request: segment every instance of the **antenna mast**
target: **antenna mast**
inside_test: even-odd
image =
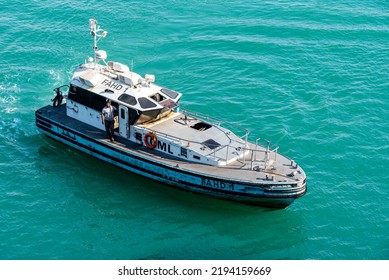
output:
[[[94,39],[94,43],[93,47],[94,51],[94,60],[95,66],[98,62],[97,55],[98,48],[97,43],[98,43],[100,39],[105,38],[108,33],[108,32],[100,28],[100,26],[97,26],[97,22],[98,23],[96,19],[91,19],[89,20],[90,32]]]

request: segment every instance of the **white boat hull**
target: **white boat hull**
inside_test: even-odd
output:
[[[129,171],[151,179],[177,188],[195,193],[210,195],[222,199],[235,201],[243,203],[275,208],[284,208],[291,204],[295,199],[303,195],[306,191],[306,186],[305,181],[298,184],[293,184],[287,183],[283,184],[270,182],[252,183],[241,180],[231,179],[217,175],[200,171],[192,170],[185,167],[185,161],[182,165],[176,161],[163,159],[158,157],[152,157],[142,152],[143,147],[136,146],[136,143],[129,147],[123,138],[117,142],[112,143],[104,139],[104,132],[95,128],[95,132],[94,137],[75,126],[77,120],[72,120],[68,122],[59,121],[60,114],[63,114],[65,104],[59,107],[46,106],[36,112],[36,124],[40,132],[62,143]],[[208,167],[209,171],[218,167]],[[200,170],[204,170],[204,165],[202,165]],[[91,126],[89,131],[94,129]]]

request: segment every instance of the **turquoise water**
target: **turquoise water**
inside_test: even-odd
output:
[[[355,1],[280,0],[266,1],[162,1],[20,0],[8,1],[0,0],[0,175],[0,259],[389,259],[389,108],[389,2],[385,0]],[[182,106],[245,126],[255,135],[279,144],[281,152],[296,160],[306,171],[308,178],[308,193],[285,210],[271,210],[242,205],[178,191],[127,172],[60,144],[38,133],[34,123],[34,110],[51,103],[53,88],[68,83],[74,68],[92,53],[92,38],[89,34],[88,20],[94,16],[109,34],[99,45],[108,52],[108,59],[131,65],[140,74],[156,74],[156,83],[183,92]]]

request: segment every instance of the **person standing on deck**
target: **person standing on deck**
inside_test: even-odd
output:
[[[105,126],[106,131],[107,135],[111,142],[114,141],[114,113],[116,110],[116,108],[112,106],[109,100],[108,99],[106,105],[102,110],[102,122]]]

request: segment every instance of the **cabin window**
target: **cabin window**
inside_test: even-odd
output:
[[[152,101],[149,99],[145,97],[140,97],[138,100],[141,107],[145,109],[147,109],[157,107],[157,104]]]
[[[123,94],[118,97],[118,100],[133,106],[137,104],[137,101],[135,97],[127,94]]]
[[[92,107],[92,96],[95,95],[91,92],[82,88],[71,85],[69,91],[68,99],[72,100],[88,107]]]
[[[93,108],[98,111],[102,111],[102,110],[106,105],[106,99],[103,97],[95,94],[93,97]]]
[[[72,85],[70,85],[69,93],[67,98],[83,105],[98,111],[100,112],[106,105],[106,98],[92,92],[76,86]],[[113,106],[118,109],[118,105],[116,102],[112,102],[112,106]],[[115,112],[115,116],[119,115],[118,114],[116,110]]]
[[[166,95],[172,99],[178,98],[176,97],[180,94],[176,92],[165,88],[163,88],[159,91],[162,91],[160,92]]]
[[[159,114],[161,111],[161,109],[157,109],[155,110],[145,111],[141,113],[138,120],[137,120],[136,124],[140,124],[148,122],[155,119]]]
[[[149,97],[159,103],[160,102],[166,99],[165,97],[158,93],[155,94]]]

